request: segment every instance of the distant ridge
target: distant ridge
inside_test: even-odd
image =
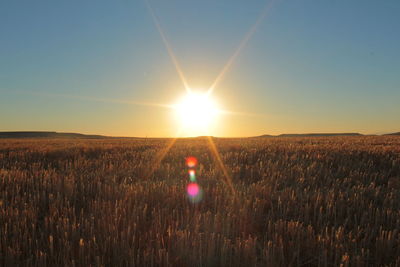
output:
[[[16,131],[14,132],[0,132],[0,138],[78,138],[93,139],[97,139],[112,138],[110,137],[99,135],[89,135],[77,133],[64,133],[60,132],[44,131]]]
[[[278,136],[281,137],[304,137],[302,136],[309,137],[314,137],[337,136],[362,136],[362,134],[358,133],[308,133],[304,134],[282,134]]]
[[[262,135],[257,137],[318,137],[337,136],[363,136],[363,134],[357,133],[306,133],[304,134],[289,134],[271,135]]]
[[[387,136],[390,135],[388,136],[393,135],[400,135],[400,132],[395,132],[397,133],[393,133],[385,134],[383,135]]]

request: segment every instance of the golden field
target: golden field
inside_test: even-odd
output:
[[[0,265],[5,266],[400,266],[400,137],[364,137],[271,138],[213,139],[227,172],[223,172],[207,138],[179,139],[166,151],[172,139],[0,139]],[[203,200],[195,205],[186,196],[185,186],[189,183],[185,161],[186,156],[195,156],[198,160],[197,179],[204,191]]]

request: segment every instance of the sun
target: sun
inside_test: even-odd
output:
[[[174,105],[174,109],[178,120],[183,130],[186,132],[190,131],[190,132],[198,134],[202,134],[209,133],[212,127],[216,122],[221,111],[219,109],[216,103],[209,94],[205,93],[190,91],[183,97]]]

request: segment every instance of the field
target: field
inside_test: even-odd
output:
[[[0,139],[0,265],[5,266],[400,266],[400,137],[375,137],[260,138],[248,139],[213,139],[220,156],[219,162],[207,138],[179,139],[166,151],[172,140],[166,139]],[[197,173],[198,181],[204,192],[202,201],[196,204],[189,202],[185,188],[189,181],[185,161],[186,156],[195,156],[198,160]],[[226,168],[224,173],[220,163]]]

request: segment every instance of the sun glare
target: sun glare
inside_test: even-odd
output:
[[[207,133],[215,122],[220,112],[214,100],[210,96],[209,94],[190,91],[174,106],[177,117],[184,131],[188,131],[195,132],[201,134]]]

